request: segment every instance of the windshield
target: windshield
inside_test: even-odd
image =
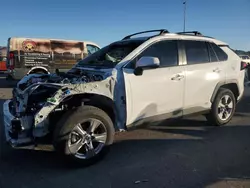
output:
[[[113,68],[123,59],[136,48],[145,41],[141,40],[137,40],[139,41],[124,41],[113,43],[99,50],[93,54],[78,62],[79,63],[75,66],[78,67],[90,67],[109,68]]]

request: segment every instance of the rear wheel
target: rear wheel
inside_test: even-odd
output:
[[[232,118],[234,114],[236,105],[236,100],[234,95],[231,90],[223,88],[219,90],[215,99],[212,105],[212,108],[209,114],[206,115],[206,117],[208,121],[211,125],[216,125],[218,126],[223,125],[229,122]]]
[[[91,106],[84,106],[79,108],[75,111],[71,113],[65,115],[58,123],[56,129],[54,133],[54,146],[57,151],[69,158],[84,165],[90,165],[98,161],[103,157],[104,157],[108,150],[108,146],[113,143],[114,133],[115,132],[113,124],[109,116],[105,112],[98,108]]]

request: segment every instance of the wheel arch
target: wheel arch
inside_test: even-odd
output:
[[[230,80],[223,82],[219,82],[216,86],[210,100],[211,102],[212,103],[213,103],[218,92],[220,88],[223,88],[230,89],[233,93],[235,97],[235,98],[237,102],[238,97],[240,94],[240,92],[237,80]]]
[[[77,107],[87,105],[93,106],[99,108],[108,114],[108,115],[111,119],[115,127],[116,123],[116,113],[114,101],[110,98],[103,95],[93,94],[85,93],[83,94],[78,94],[71,96],[69,97],[71,98],[65,98],[61,103],[67,104],[70,108],[75,107]]]
[[[35,66],[37,67],[33,67],[28,71],[27,75],[32,74],[30,73],[40,70],[38,71],[42,71],[45,72],[49,74],[50,73],[47,68],[40,66]]]

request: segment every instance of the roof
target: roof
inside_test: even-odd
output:
[[[165,34],[164,36],[176,38],[179,38],[189,40],[187,39],[192,40],[200,40],[213,42],[218,45],[228,45],[228,44],[224,42],[211,37],[205,36],[192,36],[188,35],[172,34]]]
[[[218,45],[228,45],[228,44],[222,41],[218,40],[214,38],[203,36],[191,36],[181,35],[173,33],[169,33],[167,34],[161,35],[150,37],[151,36],[145,37],[138,37],[127,39],[122,40],[114,42],[114,43],[125,42],[133,42],[131,41],[138,42],[142,42],[146,41],[150,39],[155,40],[163,38],[170,39],[178,39],[193,40],[208,41],[213,42]]]
[[[169,38],[174,39],[199,40],[208,41],[213,42],[218,45],[228,45],[227,43],[223,42],[211,37],[205,36],[204,36],[198,31],[189,31],[185,32],[171,33],[167,31],[169,30],[163,29],[159,29],[157,30],[152,30],[144,31],[132,34],[127,36],[122,39],[122,41],[130,41],[141,40],[145,40],[145,41],[152,38],[152,40],[160,38]],[[135,36],[139,34],[151,33],[152,32],[158,32],[160,33],[152,36],[142,37],[133,37],[132,39],[132,36]]]

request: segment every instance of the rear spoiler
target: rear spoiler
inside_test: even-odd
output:
[[[217,46],[222,47],[229,47],[230,49],[229,45],[225,44],[220,44]]]
[[[222,47],[227,47],[235,53],[235,50],[231,48],[228,44],[222,44],[217,46]]]

